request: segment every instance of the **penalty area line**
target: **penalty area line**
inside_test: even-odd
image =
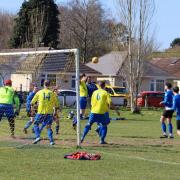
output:
[[[137,156],[128,156],[124,155],[114,154],[102,151],[101,150],[102,153],[112,155],[117,156],[121,158],[123,158],[137,160],[150,162],[162,164],[173,165],[178,165],[179,167],[180,163],[176,162],[162,161],[163,160],[154,159],[150,159]]]

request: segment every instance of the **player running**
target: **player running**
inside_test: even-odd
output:
[[[174,87],[173,90],[174,95],[173,102],[173,106],[172,110],[176,111],[176,117],[177,129],[177,133],[180,137],[180,100],[179,87]]]
[[[111,102],[111,98],[109,94],[105,90],[105,81],[100,81],[99,83],[100,89],[99,89],[95,91],[94,92],[92,96],[91,103],[91,112],[89,118],[89,120],[87,124],[84,129],[83,136],[82,134],[81,142],[83,142],[85,137],[88,133],[91,128],[92,125],[96,122],[97,124],[101,124],[100,133],[99,131],[100,139],[100,144],[106,144],[105,139],[105,138],[107,134],[107,126],[109,122],[109,117],[107,117],[107,113],[109,109]]]
[[[31,102],[35,95],[38,91],[38,88],[36,84],[33,85],[33,90],[31,91],[27,97],[26,102],[26,106],[27,116],[31,118],[30,119],[26,124],[27,125],[25,125],[23,130],[25,134],[27,134],[27,130],[34,122],[34,118],[35,114],[37,111],[36,109],[38,109],[34,107],[35,111],[34,111],[35,113],[32,113],[31,108]]]
[[[168,122],[169,138],[174,138],[173,133],[173,127],[171,122],[173,113],[174,111],[172,110],[173,100],[173,93],[171,89],[172,87],[171,83],[169,83],[167,82],[165,86],[165,92],[164,101],[163,101],[159,104],[163,104],[165,105],[165,109],[162,115],[160,120],[161,124],[162,130],[163,135],[159,138],[168,138],[168,136],[166,132],[166,126],[165,122],[166,118]]]
[[[4,84],[5,86],[0,88],[0,122],[4,114],[6,118],[7,117],[9,124],[11,133],[11,137],[15,138],[14,137],[15,123],[15,116],[18,115],[19,115],[19,110],[20,106],[19,99],[14,90],[12,87],[12,82],[9,78],[9,80],[5,80]],[[16,111],[14,113],[14,106],[13,108],[14,103],[16,107]]]
[[[33,142],[33,144],[37,144],[41,139],[40,137],[40,133],[39,124],[40,124],[44,123],[47,128],[47,133],[50,141],[50,145],[54,145],[53,132],[51,128],[51,127],[53,120],[53,115],[56,115],[56,113],[58,106],[58,100],[53,91],[50,90],[50,81],[45,81],[44,84],[44,89],[38,91],[34,97],[31,102],[32,108],[36,102],[37,104],[38,102],[38,111],[34,119],[35,120],[34,125],[34,129],[36,137],[36,138]]]

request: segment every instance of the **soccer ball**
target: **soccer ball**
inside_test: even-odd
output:
[[[98,57],[93,57],[92,59],[92,63],[96,64],[96,63],[100,62],[99,61]]]

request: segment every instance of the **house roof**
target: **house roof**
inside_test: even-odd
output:
[[[108,75],[115,76],[117,75],[119,71],[122,66],[123,63],[126,58],[127,54],[127,52],[123,51],[122,52],[116,51],[112,51],[112,52],[103,56],[99,58],[99,62],[96,64],[95,64],[91,62],[87,63],[87,66],[95,70],[100,72],[101,73],[103,74],[101,75]]]
[[[144,66],[143,78],[144,77],[164,77],[168,79],[175,79],[175,78],[174,76],[169,74],[169,73],[155,65],[148,61],[145,61]]]
[[[154,65],[160,68],[161,69],[162,69],[172,76],[173,76],[177,79],[180,79],[180,58],[176,57],[174,58],[153,58],[150,62]]]
[[[34,55],[28,55],[8,56],[0,56],[0,70],[8,69],[12,70],[13,73],[34,73],[39,67],[39,71],[43,72],[58,73],[74,73],[75,71],[75,63],[74,58],[72,55],[68,54],[56,53],[58,54],[38,54],[38,53]],[[100,75],[101,73],[89,67],[84,64],[80,63],[80,73],[83,73],[96,75]],[[9,50],[4,50],[0,51],[1,52],[19,52],[34,51],[34,49],[19,49],[11,50],[13,49]],[[49,50],[49,48],[38,48],[38,50]]]

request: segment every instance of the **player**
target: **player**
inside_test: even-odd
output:
[[[31,102],[32,108],[36,102],[37,104],[38,102],[38,111],[35,117],[34,128],[36,138],[33,142],[33,144],[37,144],[41,139],[40,137],[40,133],[39,124],[40,124],[44,123],[47,128],[47,133],[50,141],[50,145],[54,145],[53,132],[51,128],[51,127],[53,120],[53,115],[56,115],[56,110],[58,107],[58,100],[53,91],[50,90],[50,81],[45,81],[44,84],[44,89],[38,91],[34,97]]]
[[[105,81],[100,81],[99,83],[100,89],[99,89],[95,91],[94,92],[92,96],[91,103],[91,112],[89,118],[89,120],[87,124],[84,129],[83,136],[82,134],[81,142],[83,142],[85,137],[88,133],[91,128],[91,127],[95,122],[99,124],[101,124],[101,128],[99,133],[100,137],[100,144],[106,144],[105,139],[107,132],[107,127],[109,119],[107,116],[107,112],[111,103],[111,98],[109,94],[105,90]]]
[[[177,133],[180,137],[180,100],[179,87],[174,87],[173,90],[174,95],[173,102],[173,106],[172,110],[176,111],[176,117],[177,129]]]
[[[82,118],[84,117],[87,103],[88,90],[86,85],[87,77],[85,74],[82,74],[80,78],[80,119],[84,119]]]
[[[165,92],[164,101],[163,101],[159,104],[164,104],[165,108],[165,109],[162,115],[160,120],[161,124],[162,130],[163,135],[159,138],[168,138],[168,136],[166,132],[166,126],[165,122],[166,118],[168,122],[169,138],[174,138],[173,133],[173,127],[171,122],[172,116],[174,111],[171,109],[173,104],[173,93],[171,89],[172,87],[171,83],[169,83],[167,82],[165,86]]]
[[[9,123],[11,133],[11,137],[14,138],[15,122],[15,116],[18,115],[19,115],[20,105],[19,99],[14,90],[12,87],[12,82],[10,79],[6,80],[5,80],[4,84],[5,86],[0,88],[0,121],[2,118],[4,114],[7,118]],[[16,111],[14,113],[14,109],[13,105],[14,103],[16,107]]]
[[[38,108],[33,108],[35,109],[35,113],[34,114],[31,110],[31,102],[35,95],[38,91],[38,88],[36,84],[33,84],[33,89],[29,94],[27,97],[26,102],[26,106],[27,116],[31,118],[30,119],[26,124],[27,125],[25,125],[23,130],[25,134],[27,134],[27,130],[34,122],[34,118],[35,114],[37,111],[36,109]]]

